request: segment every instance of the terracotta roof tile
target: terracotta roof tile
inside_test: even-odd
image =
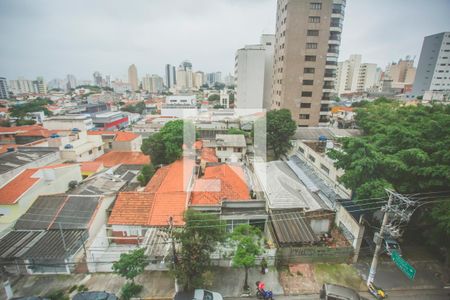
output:
[[[1,188],[0,189],[0,204],[5,205],[15,204],[20,197],[22,195],[36,183],[41,179],[32,177],[39,169],[26,169],[21,173],[14,178]]]
[[[208,147],[204,148],[203,148],[201,152],[201,160],[207,162],[218,162],[218,157],[217,159],[215,148],[211,148]]]
[[[99,170],[103,169],[103,167],[104,167],[102,162],[98,162],[94,161],[95,162],[82,162],[78,164],[80,164],[81,172],[96,172]]]
[[[131,141],[139,137],[140,136],[131,132],[127,132],[119,131],[117,133],[116,131],[116,136],[115,141],[123,142],[124,141]]]
[[[149,221],[151,217],[152,209],[154,203],[155,193],[139,192],[122,192],[118,194],[118,195],[108,221],[108,225],[148,225]]]
[[[111,151],[99,157],[94,161],[98,162],[102,162],[105,167],[112,167],[116,165],[123,164],[131,164],[144,165],[150,163],[150,157],[141,152],[122,151]]]
[[[249,190],[245,180],[244,172],[241,167],[227,165],[226,164],[215,166],[210,166],[205,169],[205,175],[201,178],[196,180],[193,191],[191,195],[191,205],[219,205],[222,200],[246,200],[250,199]]]

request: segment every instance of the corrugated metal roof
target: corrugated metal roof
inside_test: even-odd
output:
[[[300,245],[311,244],[315,243],[319,241],[318,237],[315,235],[312,229],[307,222],[305,222],[303,213],[297,212],[291,212],[282,211],[278,212],[272,212],[270,215],[271,221],[278,244],[282,247],[287,246],[295,246]]]
[[[59,229],[60,223],[62,229],[82,229],[86,228],[94,213],[98,205],[100,197],[94,196],[76,196],[72,195],[68,197],[68,198],[63,207],[59,212],[50,229]]]
[[[39,231],[11,231],[3,237],[0,241],[0,259],[11,259],[20,257],[20,256],[24,249],[26,249],[29,244],[39,236],[43,232]]]
[[[17,221],[14,227],[17,230],[32,230],[47,229],[50,225],[56,214],[63,204],[66,199],[67,195],[63,194],[58,195],[51,195],[39,196],[25,214],[22,215]]]

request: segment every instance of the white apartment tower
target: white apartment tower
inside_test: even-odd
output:
[[[255,109],[270,108],[272,82],[273,60],[274,46],[275,36],[270,34],[266,34],[261,37],[261,43],[256,45],[248,45],[236,51],[235,61],[236,105],[237,108],[248,108]]]
[[[336,93],[339,95],[358,92],[363,92],[377,84],[378,78],[377,65],[372,63],[361,63],[362,59],[361,55],[357,54],[353,54],[346,60],[338,63],[338,68],[337,68],[335,84],[336,88]]]
[[[413,86],[412,94],[415,96],[423,96],[425,92],[429,91],[436,92],[446,92],[450,91],[450,32],[444,32],[424,37],[423,44],[419,60],[416,74]]]

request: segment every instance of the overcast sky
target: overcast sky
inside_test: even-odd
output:
[[[67,73],[74,74],[79,79],[91,79],[93,72],[97,70],[114,78],[127,79],[127,67],[134,62],[137,66],[139,78],[149,72],[163,75],[165,63],[178,64],[185,59],[191,60],[194,70],[211,71],[233,72],[235,51],[247,44],[258,43],[261,33],[273,33],[275,28],[276,0],[96,0],[0,0],[0,75],[12,79],[21,76],[32,79],[41,74],[48,80],[65,77]],[[408,55],[415,56],[417,62],[424,36],[444,31],[450,31],[450,0],[348,0],[346,10],[340,56],[341,61],[354,53],[362,53],[364,62],[372,62],[384,67],[387,63]]]

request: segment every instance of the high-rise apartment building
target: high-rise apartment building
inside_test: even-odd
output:
[[[27,94],[32,93],[38,92],[34,90],[33,82],[34,81],[25,79],[22,77],[20,77],[16,80],[10,80],[9,83],[9,88],[11,92],[15,95]]]
[[[407,85],[413,84],[416,72],[416,68],[414,66],[414,60],[407,56],[406,59],[401,59],[396,63],[392,63],[387,66],[384,75],[384,79],[392,80],[392,88],[403,88]]]
[[[450,91],[450,32],[444,32],[427,36],[424,39],[418,64],[417,71],[413,86],[412,94],[415,96],[423,96],[425,92],[430,91],[443,92]]]
[[[165,76],[164,80],[165,86],[169,89],[174,88],[176,83],[176,71],[175,66],[169,65],[171,64],[166,64],[165,69]]]
[[[272,83],[273,61],[275,35],[266,34],[261,37],[261,43],[256,45],[248,45],[241,49],[237,50],[235,58],[235,70],[236,98],[235,103],[237,108],[251,108],[255,109],[270,108],[270,103],[272,92]]]
[[[377,65],[370,63],[362,63],[362,56],[358,54],[353,54],[346,60],[338,63],[336,74],[335,83],[335,90],[338,95],[353,93],[358,92],[363,92],[370,88],[374,87],[377,83]]]
[[[198,71],[193,74],[193,87],[196,89],[200,89],[203,84],[204,84],[205,80],[205,76],[204,72]]]
[[[338,60],[339,50],[346,0],[277,0],[277,7],[276,30],[272,94],[272,109],[288,108],[298,126],[310,126],[325,125],[329,123],[330,110],[328,105],[333,93],[335,76]]]
[[[74,89],[76,88],[77,84],[76,77],[74,75],[70,74],[68,74],[66,79],[67,81],[66,86],[67,90]]]
[[[132,91],[135,91],[139,89],[139,85],[138,74],[136,66],[133,64],[129,66],[128,71],[128,81],[132,89]]]
[[[47,86],[44,81],[44,79],[42,76],[38,76],[35,81],[33,81],[34,90],[38,93],[41,94],[47,94]]]
[[[192,65],[189,61],[185,60],[179,66],[176,73],[176,78],[177,82],[176,84],[177,90],[181,91],[186,90],[191,90],[193,86],[193,78]]]
[[[7,82],[6,78],[2,77],[0,77],[0,99],[5,99],[9,98],[9,95]]]
[[[103,85],[103,79],[101,73],[97,71],[96,70],[93,74],[93,84],[100,87]]]
[[[162,91],[164,86],[163,79],[163,78],[155,74],[151,75],[147,74],[146,75],[142,80],[142,89],[148,91],[148,92],[156,94]]]

